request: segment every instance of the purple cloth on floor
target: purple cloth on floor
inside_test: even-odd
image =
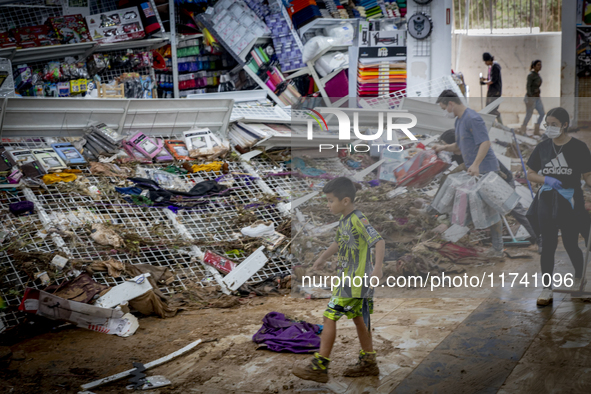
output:
[[[9,204],[9,208],[10,212],[14,214],[15,216],[19,216],[28,212],[33,213],[34,209],[34,203],[29,201],[23,201],[15,203]]]
[[[316,334],[321,330],[318,325],[305,322],[295,322],[286,318],[284,314],[277,312],[269,312],[263,319],[263,325],[253,337],[254,342],[259,344],[264,343],[269,350],[278,352],[285,351],[296,353],[310,353],[318,350],[320,345],[320,337]]]

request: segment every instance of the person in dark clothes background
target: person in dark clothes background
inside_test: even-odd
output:
[[[486,52],[483,55],[483,60],[488,67],[488,78],[480,81],[481,85],[488,85],[486,105],[488,105],[493,102],[497,99],[502,96],[502,86],[501,67],[498,63],[494,61],[494,57],[490,53]],[[489,113],[497,116],[498,122],[502,124],[502,120],[498,107]]]
[[[526,95],[524,99],[526,106],[526,115],[523,123],[520,129],[520,133],[524,135],[526,134],[526,128],[533,114],[534,109],[536,109],[538,113],[538,120],[534,126],[534,135],[540,135],[540,127],[545,115],[544,108],[540,97],[542,80],[541,76],[539,74],[542,68],[542,64],[541,60],[535,60],[531,62],[530,73],[527,78],[526,89]]]
[[[538,242],[538,238],[534,230],[526,216],[526,209],[519,202],[517,206],[509,213],[514,217],[516,221],[523,225],[530,236],[529,240],[531,244],[536,244],[540,245],[541,242]],[[508,169],[499,161],[500,175],[513,189],[514,187],[513,176],[512,172]],[[452,144],[456,142],[455,129],[449,129],[440,135],[440,141],[444,142],[447,144]],[[452,171],[452,174],[466,169],[464,163],[464,161],[461,154],[452,154],[452,161],[455,161],[459,166]],[[445,183],[445,179],[441,179],[441,184]]]

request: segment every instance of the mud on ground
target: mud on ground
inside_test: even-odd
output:
[[[148,376],[163,375],[172,381],[172,385],[150,391],[137,391],[144,393],[253,393],[292,392],[310,386],[309,382],[303,382],[289,373],[296,363],[304,362],[312,356],[305,354],[277,353],[266,350],[256,350],[257,346],[250,338],[262,325],[261,321],[267,312],[275,311],[316,324],[322,324],[322,314],[328,299],[314,300],[294,299],[288,296],[273,297],[256,297],[241,306],[225,309],[206,309],[182,312],[174,318],[162,319],[155,317],[140,318],[140,329],[128,339],[77,328],[67,328],[33,337],[9,347],[13,354],[11,362],[0,370],[0,393],[78,393],[82,384],[133,368],[132,362],[147,363],[169,354],[198,339],[214,341],[202,344],[187,354],[146,372]],[[351,321],[342,323],[349,328],[338,333],[332,357],[331,373],[338,374],[356,359],[359,346]],[[127,378],[92,390],[96,394],[126,392]],[[389,341],[375,334],[374,345],[382,357],[395,351]],[[379,300],[375,310],[379,313]]]

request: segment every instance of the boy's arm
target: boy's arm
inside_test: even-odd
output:
[[[372,273],[371,276],[375,276],[381,279],[383,275],[382,269],[383,265],[383,262],[385,254],[385,242],[382,238],[382,240],[378,241],[375,246],[375,252],[376,260],[374,268]]]
[[[319,269],[322,264],[326,263],[327,260],[338,251],[338,246],[337,242],[333,242],[321,255],[312,266],[312,270],[316,270]]]

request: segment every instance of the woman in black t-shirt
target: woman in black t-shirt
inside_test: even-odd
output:
[[[574,290],[580,288],[583,265],[583,254],[578,245],[579,233],[588,241],[590,221],[588,213],[584,210],[584,201],[581,185],[581,177],[591,186],[591,152],[585,143],[566,134],[570,119],[568,113],[565,109],[558,107],[548,111],[546,118],[546,134],[549,138],[538,144],[528,160],[528,179],[532,182],[543,184],[532,206],[537,206],[537,217],[542,238],[541,268],[543,280],[546,273],[552,277],[554,266],[554,257],[558,241],[558,230],[562,235],[562,241],[575,270],[574,284],[569,288]],[[547,305],[552,302],[552,288],[549,286],[544,288],[537,301],[538,305]],[[546,285],[550,282],[546,274]]]

